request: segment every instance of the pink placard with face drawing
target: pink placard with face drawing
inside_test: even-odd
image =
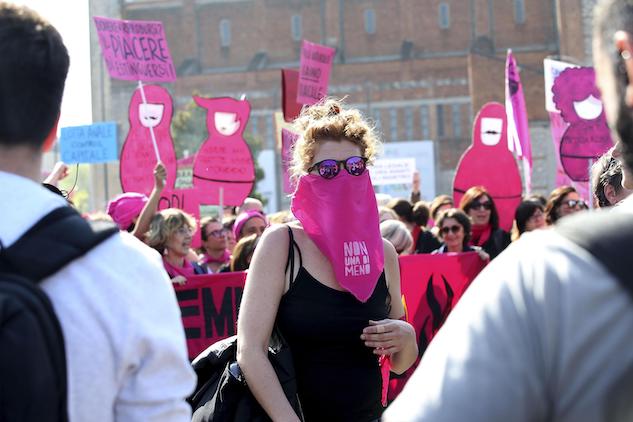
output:
[[[145,85],[144,90],[147,103],[143,103],[141,94],[138,88],[133,93],[129,107],[129,118],[130,128],[122,149],[120,160],[120,176],[123,192],[136,192],[149,195],[154,185],[153,170],[157,162],[150,133],[150,127],[153,128],[160,157],[167,170],[166,189],[173,188],[176,178],[177,167],[174,147],[170,132],[170,128],[173,112],[171,96],[165,88],[155,85]]]
[[[253,160],[249,147],[243,137],[243,133],[248,122],[250,110],[250,104],[246,101],[226,97],[220,98],[205,98],[194,96],[195,103],[207,110],[207,119],[208,137],[202,145],[195,157],[193,169],[193,186],[199,194],[201,203],[214,204],[219,204],[220,188],[223,188],[223,204],[228,205],[240,205],[252,190],[255,180]]]
[[[571,180],[578,182],[587,182],[589,178],[589,169],[592,163],[613,145],[609,129],[606,122],[600,92],[595,83],[595,73],[592,67],[566,68],[555,80],[552,89],[554,102],[564,121],[569,124],[561,139],[559,154],[562,167]]]
[[[507,147],[507,120],[505,108],[502,104],[492,102],[484,105],[477,115],[474,123],[473,142],[463,154],[458,165],[454,180],[453,191],[455,205],[458,205],[464,193],[473,186],[484,186],[494,201],[499,215],[500,227],[507,231],[511,230],[515,211],[521,200],[522,194],[522,186],[518,166],[512,154]]]

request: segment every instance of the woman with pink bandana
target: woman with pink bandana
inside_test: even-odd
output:
[[[254,395],[272,420],[297,421],[299,417],[286,398],[267,356],[269,339],[275,323],[284,336],[293,354],[299,398],[305,421],[378,421],[382,413],[390,369],[400,374],[410,367],[418,355],[414,328],[404,320],[397,255],[392,245],[380,237],[378,208],[366,164],[375,160],[378,140],[358,110],[344,108],[341,102],[331,99],[305,109],[295,123],[300,136],[294,148],[293,171],[297,187],[292,199],[291,209],[298,222],[287,225],[275,225],[265,231],[253,256],[247,279],[238,320],[238,363]]]

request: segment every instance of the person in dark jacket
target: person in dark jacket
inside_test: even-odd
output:
[[[499,216],[494,201],[483,186],[474,186],[467,190],[460,202],[460,208],[472,219],[472,235],[470,243],[471,246],[479,246],[490,255],[491,260],[501,253],[511,242],[510,234],[499,228]]]
[[[414,245],[414,254],[429,253],[440,247],[441,244],[434,234],[426,228],[430,214],[429,208],[425,202],[420,201],[414,204],[412,215],[413,221],[415,224],[412,233]]]

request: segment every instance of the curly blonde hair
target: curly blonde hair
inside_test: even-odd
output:
[[[181,227],[185,226],[193,230],[196,230],[196,221],[194,217],[180,209],[172,208],[161,210],[161,211],[154,215],[151,221],[149,230],[146,234],[145,243],[158,251],[162,254],[165,250],[165,246],[169,238],[177,232]]]
[[[317,143],[325,139],[338,140],[345,139],[359,146],[361,150],[361,155],[368,159],[368,163],[372,164],[380,148],[380,142],[374,130],[362,116],[359,110],[352,108],[345,108],[342,100],[331,98],[325,98],[320,102],[309,107],[304,107],[300,115],[294,122],[295,130],[300,135],[294,145],[290,170],[293,179],[297,179],[306,173],[314,158]]]

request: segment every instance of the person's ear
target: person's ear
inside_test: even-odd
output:
[[[58,128],[59,120],[60,117],[58,116],[52,128],[47,137],[46,137],[42,147],[42,152],[49,152],[52,148],[57,138],[57,132]]]
[[[615,188],[610,184],[606,184],[604,187],[604,194],[610,205],[616,204],[617,200],[616,201],[617,196]]]

